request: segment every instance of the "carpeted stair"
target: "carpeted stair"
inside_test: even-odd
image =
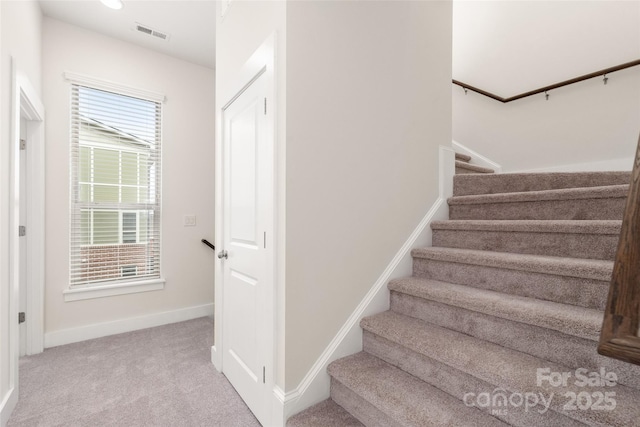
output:
[[[483,167],[470,163],[471,157],[467,155],[459,153],[456,153],[455,158],[455,174],[465,174],[488,173],[494,173],[495,171],[491,169]]]
[[[545,427],[594,425],[617,426],[640,426],[640,367],[598,355],[596,349],[615,255],[630,173],[613,172],[526,174],[490,174],[490,169],[471,172],[468,156],[457,155],[453,197],[449,200],[450,220],[433,222],[433,247],[413,249],[413,276],[389,282],[391,310],[362,319],[363,352],[333,362],[328,369],[331,379],[331,398],[290,418],[287,427],[336,426],[538,426]],[[538,383],[539,369],[546,373],[569,373],[565,384]],[[596,384],[599,373],[615,373],[617,378],[609,384]],[[591,385],[582,385],[580,374],[592,379]]]

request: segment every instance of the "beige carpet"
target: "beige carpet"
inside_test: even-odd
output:
[[[248,427],[260,425],[224,376],[216,371],[211,363],[210,350],[213,340],[213,323],[209,317],[48,349],[41,354],[20,359],[20,399],[7,427],[26,426],[237,426]]]

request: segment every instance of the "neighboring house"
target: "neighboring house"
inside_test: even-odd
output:
[[[85,264],[77,274],[73,275],[72,282],[93,283],[121,277],[143,277],[155,271],[154,266],[159,263],[160,248],[149,235],[154,233],[150,229],[156,219],[153,208],[135,209],[139,205],[148,204],[156,197],[149,182],[154,166],[151,153],[152,143],[88,117],[82,116],[78,134],[79,156],[79,180],[78,199],[72,208],[76,215],[80,215],[80,232],[79,237],[81,262]],[[119,207],[106,207],[117,203]],[[128,209],[121,206],[131,205]]]

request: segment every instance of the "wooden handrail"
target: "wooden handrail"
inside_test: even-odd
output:
[[[640,339],[638,329],[640,325],[640,138],[639,138],[629,191],[623,218],[621,233],[616,256],[614,266],[598,349],[600,354],[640,365]]]
[[[594,72],[547,86],[510,97],[504,98],[494,94],[472,86],[454,79],[453,78],[452,83],[464,88],[491,98],[501,102],[506,103],[520,99],[537,94],[543,93],[548,91],[579,82],[596,77],[601,76],[632,67],[640,65],[640,59],[636,60]]]

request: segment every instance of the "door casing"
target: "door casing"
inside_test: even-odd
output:
[[[20,225],[26,226],[26,236],[22,238],[26,245],[26,290],[27,294],[26,303],[26,355],[41,353],[44,348],[44,282],[45,202],[45,144],[44,125],[45,115],[44,106],[29,80],[13,60],[12,65],[13,72],[12,85],[10,169],[9,212],[9,275],[10,282],[9,297],[9,313],[11,321],[9,333],[10,339],[10,389],[18,390],[19,329],[18,322],[18,312],[20,292],[20,245],[18,231]],[[26,194],[23,195],[27,213],[26,224],[20,224],[20,159],[21,119],[26,121],[24,136],[27,142],[26,155]]]

